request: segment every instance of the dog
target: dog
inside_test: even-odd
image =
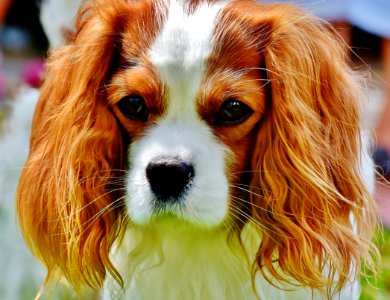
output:
[[[375,206],[372,198],[374,173],[361,126],[362,83],[348,65],[342,47],[327,24],[285,4],[263,4],[252,1],[153,0],[139,1],[115,0],[95,0],[85,5],[77,17],[75,32],[68,44],[57,49],[49,58],[47,72],[33,120],[29,155],[19,181],[17,203],[19,222],[27,244],[48,269],[47,282],[61,274],[77,292],[87,286],[101,291],[103,299],[286,299],[358,299],[360,293],[358,280],[362,265],[375,270],[376,249],[371,240],[376,225]]]

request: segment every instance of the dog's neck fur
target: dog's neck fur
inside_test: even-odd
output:
[[[310,290],[278,283],[283,289],[291,289],[290,292],[276,288],[268,283],[259,273],[255,277],[257,296],[251,284],[251,262],[255,254],[254,250],[260,241],[253,224],[247,224],[242,232],[243,250],[236,236],[228,234],[227,230],[205,231],[191,231],[187,228],[171,224],[165,224],[159,227],[149,228],[130,228],[126,234],[123,241],[113,252],[114,263],[125,280],[123,290],[110,276],[105,283],[103,299],[206,299],[210,300],[229,299],[290,299],[317,299],[324,299],[325,297]],[[357,288],[354,283],[353,288]],[[340,294],[340,299],[344,298]]]
[[[164,233],[160,229],[141,230],[131,229],[123,242],[120,251],[120,260],[118,265],[125,278],[130,281],[125,283],[125,299],[244,299],[252,289],[250,283],[248,267],[243,264],[246,260],[237,252],[235,256],[227,242],[228,237],[226,232],[204,233],[190,233],[173,227],[163,229]],[[134,240],[139,242],[134,248]]]

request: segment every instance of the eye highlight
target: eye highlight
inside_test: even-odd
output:
[[[149,117],[149,112],[146,105],[144,98],[138,95],[130,95],[132,96],[127,96],[123,98],[118,102],[117,106],[124,116],[130,119],[140,121],[147,121]]]
[[[216,117],[215,121],[217,125],[236,125],[241,123],[245,121],[253,112],[251,108],[245,104],[235,99],[229,99],[224,101],[219,110]]]

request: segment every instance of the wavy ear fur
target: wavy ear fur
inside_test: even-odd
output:
[[[257,7],[258,13],[252,8],[250,13],[253,23],[262,28],[270,28],[266,38],[267,44],[262,50],[270,83],[270,104],[269,113],[259,129],[256,145],[253,152],[252,167],[255,171],[251,183],[253,190],[251,198],[253,205],[253,217],[264,225],[265,231],[257,255],[255,269],[260,270],[269,281],[276,283],[273,279],[291,281],[291,277],[303,285],[322,289],[329,294],[341,289],[348,279],[354,280],[361,267],[361,260],[372,267],[376,249],[371,242],[376,220],[374,203],[363,181],[360,170],[362,157],[360,113],[359,108],[362,97],[359,81],[347,64],[343,48],[326,25],[288,6],[273,5]],[[257,197],[259,189],[263,194]],[[273,263],[276,258],[279,264]]]
[[[122,222],[119,210],[120,192],[110,186],[122,168],[123,145],[120,129],[106,102],[104,86],[114,57],[115,33],[120,32],[121,20],[114,4],[108,3],[112,6],[103,10],[106,16],[93,6],[86,9],[77,21],[77,31],[73,42],[57,51],[49,60],[47,75],[36,110],[33,123],[29,157],[20,179],[17,198],[17,205],[19,220],[25,239],[35,255],[47,266],[49,279],[58,273],[64,274],[68,281],[77,289],[86,284],[95,288],[100,288],[107,269],[115,278],[120,279],[108,258],[108,252],[119,231]],[[109,17],[110,12],[115,18]]]

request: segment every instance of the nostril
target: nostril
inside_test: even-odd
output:
[[[159,157],[149,163],[146,169],[146,175],[150,185],[151,189],[160,201],[166,201],[171,198],[178,198],[188,185],[194,176],[194,170],[193,166],[177,158],[171,157]]]

